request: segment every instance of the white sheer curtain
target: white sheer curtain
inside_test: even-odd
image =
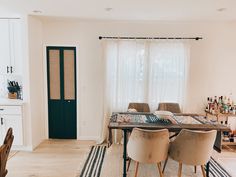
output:
[[[129,102],[148,102],[152,111],[156,109],[159,102],[169,101],[170,102],[178,102],[181,106],[184,104],[186,89],[185,91],[187,77],[189,54],[189,47],[187,42],[172,40],[160,41],[152,40],[154,41],[146,40],[104,40],[103,43],[104,58],[106,67],[105,72],[104,104],[104,117],[103,140],[106,136],[106,133],[109,117],[113,111],[126,111],[128,106]]]
[[[185,102],[186,87],[186,83],[188,74],[189,52],[189,47],[188,43],[184,42],[176,41],[165,41],[163,42],[154,42],[150,43],[149,48],[149,70],[148,74],[149,74],[148,78],[149,82],[148,95],[148,102],[152,110],[156,109],[159,102],[175,102],[179,103],[182,108]]]

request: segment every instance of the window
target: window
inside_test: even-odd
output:
[[[187,77],[189,54],[189,49],[188,44],[182,41],[163,41],[123,40],[118,40],[112,41],[106,40],[104,44],[106,64],[106,101],[110,111],[126,111],[129,102],[145,102],[149,103],[151,110],[155,110],[159,102],[178,102],[181,106],[184,102],[186,81]]]

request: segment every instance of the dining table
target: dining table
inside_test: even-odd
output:
[[[221,152],[222,132],[229,132],[230,128],[217,122],[208,121],[205,116],[197,114],[182,113],[174,114],[170,116],[159,116],[154,113],[132,112],[113,112],[110,118],[108,129],[109,129],[108,146],[110,146],[113,142],[112,130],[117,129],[123,131],[123,177],[127,176],[126,167],[127,169],[127,162],[129,158],[127,156],[127,148],[128,134],[131,133],[133,128],[138,128],[155,130],[162,129],[168,129],[173,134],[170,138],[177,135],[182,129],[186,129],[202,131],[217,130],[217,136],[214,145],[214,149],[219,152]],[[207,177],[209,177],[209,172],[210,164],[209,161],[206,165],[206,173]]]

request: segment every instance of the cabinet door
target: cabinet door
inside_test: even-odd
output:
[[[2,120],[1,119],[2,129],[3,138],[4,138],[7,132],[8,128],[12,127],[13,128],[13,132],[14,138],[13,145],[23,145],[23,141],[22,126],[22,119],[21,115],[5,115],[1,116]]]
[[[5,133],[5,128],[2,123],[3,123],[3,119],[1,115],[0,116],[0,121],[1,119],[0,128],[0,144],[2,145],[4,141],[5,136],[4,131]]]
[[[9,65],[10,67],[10,41],[9,24],[9,20],[7,19],[0,19],[0,30],[1,28],[0,37],[0,69],[0,74],[7,74],[7,69],[8,71],[10,70]]]
[[[10,19],[9,23],[10,33],[10,72],[16,74],[21,74],[22,62],[22,50],[21,27],[21,23],[20,19]]]

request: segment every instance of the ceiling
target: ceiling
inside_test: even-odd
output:
[[[170,21],[236,21],[236,0],[0,0],[0,10],[0,16],[6,11],[10,11],[12,13],[24,13],[44,16],[75,17],[85,19],[98,19],[121,20],[147,20]],[[220,11],[217,9],[223,9],[224,9]],[[39,12],[32,12],[34,11],[41,11]],[[4,8],[4,12],[1,8]]]

